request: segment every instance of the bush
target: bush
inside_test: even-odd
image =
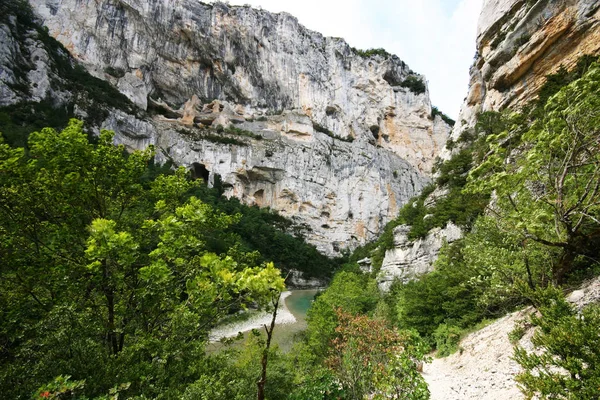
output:
[[[452,354],[458,350],[458,346],[460,342],[462,334],[462,329],[454,325],[440,324],[434,332],[433,335],[436,344],[437,354],[440,357],[445,357]]]
[[[121,78],[125,76],[125,71],[121,68],[116,68],[111,66],[104,68],[104,72],[116,78]]]
[[[410,75],[399,85],[406,88],[407,88],[412,92],[416,94],[422,94],[426,92],[426,86],[422,79],[419,77],[414,75]]]
[[[432,109],[432,118],[434,118],[439,115],[448,125],[453,126],[455,125],[455,120],[452,119],[438,109],[437,107],[433,106]]]
[[[524,395],[528,398],[569,399],[587,400],[598,399],[598,389],[600,385],[600,348],[598,344],[598,333],[600,329],[600,306],[596,304],[585,307],[580,314],[564,299],[560,290],[552,287],[532,294],[532,299],[539,313],[532,316],[531,321],[537,328],[532,340],[536,351],[531,353],[520,347],[515,348],[515,359],[524,370],[516,378]]]
[[[362,50],[352,47],[351,50],[356,54],[363,58],[369,58],[373,56],[380,56],[384,58],[388,58],[392,55],[385,50],[386,49],[380,48],[373,48],[366,50]]]
[[[398,326],[402,329],[414,329],[433,346],[437,343],[434,334],[440,324],[447,324],[462,328],[470,326],[486,317],[486,310],[482,310],[478,305],[478,293],[467,283],[477,275],[477,271],[466,267],[462,253],[463,245],[460,241],[443,247],[435,264],[435,270],[416,281],[412,281],[400,286],[395,289]]]

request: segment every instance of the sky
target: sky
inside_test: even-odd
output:
[[[297,17],[301,24],[326,36],[342,37],[352,46],[360,49],[383,48],[399,57],[415,72],[425,75],[428,80],[432,103],[449,116],[456,119],[468,88],[469,68],[473,61],[475,50],[476,27],[483,0],[229,0],[229,4],[236,5],[248,4],[273,12],[285,11]]]

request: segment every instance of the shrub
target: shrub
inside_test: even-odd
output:
[[[538,328],[532,339],[536,352],[529,353],[524,348],[516,347],[514,357],[524,370],[516,378],[524,395],[528,398],[569,399],[587,400],[597,399],[600,385],[600,348],[598,344],[598,333],[600,329],[600,306],[596,304],[585,307],[579,315],[564,298],[560,290],[552,287],[532,293],[532,299],[539,313],[532,315],[531,322]]]
[[[384,58],[388,58],[392,55],[385,50],[386,49],[380,48],[373,48],[366,50],[362,50],[351,47],[352,51],[356,54],[363,58],[369,58],[373,56],[380,56]]]
[[[426,92],[426,86],[422,79],[419,77],[414,75],[410,75],[399,85],[406,88],[407,88],[412,92],[416,94],[422,94]]]
[[[432,109],[432,118],[435,118],[435,116],[439,115],[448,125],[453,126],[455,125],[455,120],[452,119],[438,109],[437,107],[433,106]]]
[[[125,76],[125,71],[121,68],[109,66],[104,69],[104,72],[116,78],[121,78]]]
[[[444,357],[449,355],[455,352],[458,348],[459,343],[461,339],[462,329],[456,326],[452,325],[444,324],[440,324],[434,332],[433,335],[436,344],[437,354],[440,357]]]

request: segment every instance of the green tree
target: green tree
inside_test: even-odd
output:
[[[335,309],[340,308],[347,313],[358,314],[366,314],[373,311],[380,297],[376,282],[367,276],[360,273],[341,271],[335,275],[329,287],[323,293],[318,296],[308,312],[307,317],[308,326],[306,336],[311,357],[322,359],[327,355],[330,343],[335,334],[335,330],[339,323]]]
[[[103,130],[96,145],[89,143],[80,122],[73,120],[62,132],[46,129],[29,135],[29,152],[0,143],[0,253],[2,260],[0,287],[2,360],[0,366],[2,392],[9,397],[29,396],[35,388],[61,374],[86,381],[85,394],[91,396],[105,393],[117,384],[131,382],[129,393],[154,397],[166,391],[180,392],[199,375],[191,366],[203,359],[208,330],[232,309],[242,308],[250,304],[266,304],[273,291],[283,291],[283,279],[272,263],[259,264],[255,253],[241,252],[235,245],[220,255],[211,251],[211,243],[219,241],[240,217],[219,212],[189,194],[199,183],[188,180],[182,168],[172,175],[147,180],[153,149],[127,154],[122,146],[114,146],[112,133]]]
[[[600,90],[600,64],[594,63],[582,77],[562,89],[548,101],[544,109],[543,117],[537,121],[521,136],[522,129],[518,127],[489,137],[491,150],[481,165],[471,171],[469,190],[473,192],[496,193],[497,201],[493,202],[490,211],[497,214],[512,230],[520,233],[524,240],[530,240],[558,250],[560,254],[552,268],[552,277],[555,282],[564,282],[568,275],[578,268],[580,258],[595,254],[600,230],[599,208],[600,204],[600,154],[598,141],[600,121],[600,99],[597,94]]]
[[[531,352],[519,347],[515,347],[515,359],[524,369],[516,378],[521,390],[526,398],[587,400],[598,399],[600,388],[600,349],[598,345],[600,326],[600,305],[589,305],[579,313],[564,299],[560,290],[550,287],[548,289],[535,292],[532,299],[539,313],[532,316],[531,321],[536,328],[532,341],[536,351]]]
[[[417,364],[425,359],[425,348],[416,336],[407,331],[399,332],[387,327],[384,321],[372,319],[364,315],[354,316],[338,309],[336,312],[339,322],[336,328],[336,337],[333,339],[330,354],[326,362],[340,381],[347,393],[347,399],[360,400],[370,395],[377,399],[429,399],[429,393],[426,383],[417,370]]]

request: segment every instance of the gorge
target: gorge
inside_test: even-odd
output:
[[[8,398],[68,398],[77,399],[136,398],[300,400],[543,398],[543,393],[560,398],[597,398],[600,317],[599,250],[600,246],[600,2],[592,0],[483,0],[468,90],[456,124],[431,104],[428,79],[384,49],[356,50],[343,40],[306,29],[294,16],[246,6],[186,0],[8,0],[0,4],[0,374],[0,391]],[[277,322],[271,317],[279,298],[283,306]],[[231,339],[241,329],[243,338]]]
[[[96,127],[114,130],[116,143],[123,143],[130,149],[141,149],[151,144],[156,146],[158,161],[206,170],[206,179],[212,184],[218,175],[227,196],[234,196],[248,204],[269,207],[305,227],[307,240],[332,257],[375,238],[385,224],[397,215],[397,211],[429,181],[434,158],[440,153],[452,128],[438,115],[433,115],[425,78],[412,71],[402,60],[385,52],[360,53],[338,38],[328,38],[304,28],[293,16],[216,3],[211,5],[193,1],[153,2],[106,1],[102,2],[32,1],[33,10],[51,37],[56,38],[76,61],[91,74],[111,84],[133,103],[131,111],[113,108],[96,120]],[[4,66],[8,78],[2,82],[2,105],[52,98],[56,105],[68,103],[71,95],[56,84],[60,81],[50,50],[31,32],[28,52],[18,49],[16,27],[10,23],[2,25],[8,43]],[[80,103],[74,112],[81,117],[90,115]],[[35,68],[26,58],[36,47]],[[32,88],[30,95],[15,89],[18,85]],[[217,136],[230,136],[229,143],[215,142]],[[25,77],[18,70],[20,65],[28,66]]]

